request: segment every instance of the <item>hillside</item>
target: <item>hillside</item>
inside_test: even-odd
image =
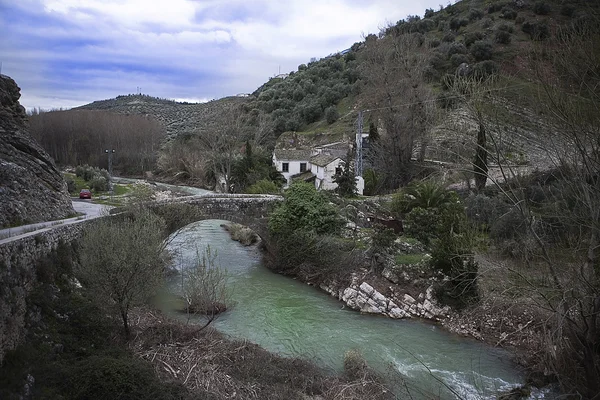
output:
[[[232,109],[246,103],[248,99],[241,97],[227,97],[217,100],[213,100],[206,103],[181,103],[144,95],[124,95],[116,98],[98,101],[76,108],[84,110],[98,110],[109,111],[124,114],[136,114],[151,115],[165,126],[167,136],[171,138],[180,134],[187,134],[209,132],[219,126],[222,120],[226,119]]]
[[[248,139],[261,137],[255,144],[264,148],[306,146],[353,139],[359,110],[363,111],[363,132],[375,131],[384,137],[379,152],[372,150],[369,163],[381,177],[378,191],[390,191],[412,179],[413,172],[405,172],[412,158],[449,162],[456,171],[472,163],[478,129],[484,126],[495,146],[489,149],[491,164],[502,161],[520,165],[527,170],[550,167],[551,161],[543,153],[539,133],[555,131],[541,100],[547,83],[554,85],[558,82],[553,59],[566,32],[580,29],[600,10],[596,1],[463,0],[437,10],[424,10],[424,17],[409,16],[354,44],[346,51],[298,66],[297,70],[269,80],[247,98],[229,97],[202,104],[177,103],[144,95],[129,95],[91,103],[79,109],[114,111],[118,113],[152,115],[164,125],[169,139],[180,136],[197,138],[224,129],[234,120],[232,110],[239,107],[245,112],[238,140],[240,145]],[[194,147],[201,149],[203,144],[189,143],[185,139],[160,150],[158,172],[202,181],[206,166],[200,166],[201,160],[190,156],[183,163],[171,158]]]

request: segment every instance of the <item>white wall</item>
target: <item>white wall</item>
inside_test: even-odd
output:
[[[284,176],[287,181],[286,188],[291,182],[291,176],[295,175],[300,173],[300,164],[305,162],[306,166],[306,171],[311,171],[311,165],[308,161],[304,160],[277,160],[274,156],[274,164],[277,170]],[[289,167],[287,172],[283,172],[283,163],[288,163]]]

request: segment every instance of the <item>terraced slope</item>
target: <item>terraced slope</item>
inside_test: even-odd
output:
[[[126,95],[111,99],[98,101],[76,108],[78,109],[110,111],[123,114],[133,114],[152,115],[165,126],[168,139],[183,134],[202,134],[218,128],[222,121],[226,119],[233,109],[247,103],[247,98],[239,97],[228,97],[199,104],[183,103],[157,98],[145,95]]]

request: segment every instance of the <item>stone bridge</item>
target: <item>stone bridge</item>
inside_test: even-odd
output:
[[[279,203],[283,200],[283,196],[269,195],[225,194],[212,194],[208,195],[188,196],[165,201],[152,203],[151,207],[164,217],[168,222],[181,216],[169,214],[168,209],[174,205],[185,205],[194,206],[185,210],[179,209],[180,213],[188,214],[175,226],[180,227],[193,222],[208,219],[226,220],[246,226],[250,228],[263,238],[267,231],[268,216]],[[177,207],[173,210],[177,213]]]

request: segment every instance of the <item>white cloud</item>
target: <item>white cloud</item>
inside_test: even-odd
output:
[[[189,99],[209,99],[253,91],[279,70],[289,72],[312,57],[322,57],[350,46],[361,39],[362,34],[375,33],[388,22],[394,22],[408,14],[422,14],[427,7],[437,7],[438,1],[358,0],[176,0],[162,1],[132,0],[22,0],[11,6],[13,13],[33,13],[37,19],[48,18],[48,23],[16,25],[17,18],[5,18],[9,40],[0,41],[0,49],[5,64],[23,89],[23,104],[30,107],[64,106],[134,92],[137,86],[143,86],[145,93],[166,98]]]

